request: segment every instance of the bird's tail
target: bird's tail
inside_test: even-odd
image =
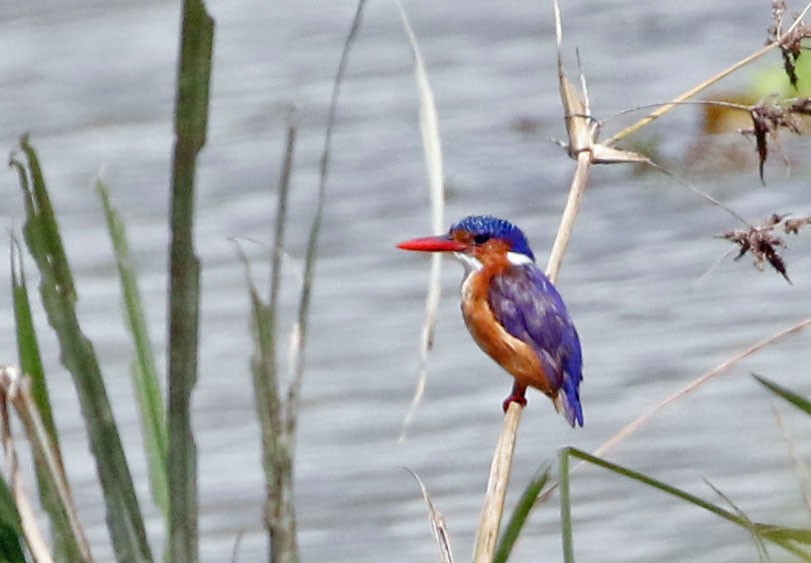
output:
[[[564,384],[563,388],[560,389],[557,395],[553,400],[554,405],[557,411],[563,414],[563,415],[572,427],[583,426],[583,415],[578,390],[570,388]]]

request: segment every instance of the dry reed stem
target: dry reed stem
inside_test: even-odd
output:
[[[595,451],[591,454],[598,457],[603,455],[629,436],[633,434],[650,421],[658,413],[697,389],[709,381],[725,373],[743,360],[758,352],[764,348],[805,329],[811,325],[811,318],[808,318],[780,332],[751,346],[739,354],[725,361],[699,377],[668,397],[639,417],[624,427]]]
[[[441,143],[437,111],[424,60],[421,53],[418,42],[400,0],[394,0],[414,58],[414,70],[420,101],[420,126],[429,190],[433,231],[438,233],[444,229],[444,176]],[[425,319],[421,333],[419,353],[419,373],[417,386],[407,413],[403,422],[399,441],[403,442],[407,430],[423,397],[427,381],[427,364],[428,354],[432,348],[441,295],[440,279],[442,259],[442,253],[434,253],[431,258],[428,288],[425,305]]]
[[[549,259],[546,272],[550,280],[554,282],[557,278],[586,186],[594,156],[592,149],[596,132],[591,123],[587,98],[581,96],[567,78],[563,68],[561,49],[562,33],[559,7],[556,0],[554,4],[558,50],[558,69],[560,93],[565,112],[566,125],[569,138],[569,152],[577,161],[566,204]],[[492,462],[475,547],[473,561],[477,563],[488,563],[492,560],[495,550],[508,487],[518,428],[523,408],[513,401],[507,411]]]
[[[479,526],[477,533],[473,559],[474,563],[490,563],[495,552],[509,479],[519,423],[523,409],[519,403],[511,402],[505,415],[504,424],[492,460]]]
[[[8,403],[14,404],[18,399],[22,375],[17,368],[0,366],[0,411],[2,426],[2,444],[13,496],[20,519],[20,524],[29,549],[34,560],[38,563],[52,563],[53,559],[48,551],[47,544],[37,522],[34,510],[24,489],[14,438],[11,433]]]
[[[60,501],[73,537],[84,561],[88,562],[93,560],[90,547],[79,519],[71,490],[59,453],[46,428],[31,392],[31,381],[29,376],[21,374],[16,368],[1,368],[0,373],[0,388],[16,410],[22,422],[31,447],[44,462],[54,482],[55,489]]]

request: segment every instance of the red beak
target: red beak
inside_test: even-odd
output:
[[[466,249],[466,245],[453,239],[448,235],[443,236],[432,236],[416,238],[399,243],[397,247],[404,250],[416,251],[439,252],[458,252]]]

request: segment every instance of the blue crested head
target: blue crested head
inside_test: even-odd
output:
[[[534,255],[523,232],[516,226],[506,220],[487,215],[483,216],[469,216],[454,224],[450,229],[451,233],[461,230],[470,233],[474,238],[479,237],[480,240],[485,241],[490,238],[495,238],[503,240],[508,243],[511,251],[525,255],[534,261]]]

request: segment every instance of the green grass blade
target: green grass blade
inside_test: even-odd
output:
[[[31,377],[31,389],[44,424],[54,444],[58,444],[58,436],[53,418],[49,395],[32,315],[19,244],[16,238],[12,236],[11,243],[11,261],[12,293],[16,327],[18,353],[21,371]]]
[[[131,368],[135,393],[138,403],[146,457],[148,461],[152,496],[155,503],[168,518],[167,435],[165,417],[165,406],[161,390],[154,354],[149,336],[136,274],[130,255],[124,225],[119,215],[113,207],[106,187],[103,182],[97,180],[97,190],[102,202],[115,254],[124,300],[124,313],[134,345],[135,357]]]
[[[550,469],[548,465],[538,471],[523,492],[501,536],[493,558],[493,563],[505,563],[508,559],[517,540],[532,510],[539,495],[550,479]]]
[[[756,380],[772,392],[808,414],[811,414],[811,401],[804,397],[763,377],[756,374],[752,374]]]
[[[811,530],[762,524],[754,524],[757,531],[762,537],[780,541],[785,540],[807,545],[811,545]]]
[[[198,559],[198,519],[196,447],[191,426],[191,394],[196,382],[199,341],[200,264],[195,254],[193,239],[194,207],[194,191],[197,155],[205,143],[209,100],[209,82],[211,70],[214,28],[214,22],[207,12],[203,0],[184,0],[182,10],[180,53],[178,64],[175,117],[175,141],[172,168],[171,225],[168,367],[168,431],[169,535],[168,550],[170,560],[179,563],[195,563]]]
[[[81,331],[75,308],[76,296],[72,276],[35,151],[24,136],[19,143],[28,163],[28,168],[15,159],[12,163],[23,179],[26,171],[31,175],[22,184],[27,217],[23,230],[27,245],[40,271],[40,293],[48,319],[58,338],[63,364],[73,377],[105,498],[108,525],[118,560],[152,560],[134,487],[93,346]]]
[[[27,159],[27,168],[15,159],[11,158],[10,165],[18,170],[21,180],[24,189],[29,196],[25,201],[27,214],[30,224],[25,227],[34,231],[37,236],[37,247],[41,247],[41,251],[47,251],[55,272],[60,272],[60,292],[66,300],[75,303],[76,299],[75,284],[69,267],[53,209],[48,192],[43,188],[46,184],[37,155],[29,143],[28,134],[21,136],[20,147]],[[36,216],[37,221],[30,221],[31,216]],[[31,244],[27,239],[31,237],[26,237],[27,244]]]
[[[710,512],[749,531],[753,531],[765,539],[774,543],[807,561],[811,561],[811,552],[803,550],[798,544],[797,537],[804,537],[799,535],[792,537],[786,532],[791,529],[750,522],[736,514],[691,494],[641,473],[616,464],[574,448],[564,448],[565,455],[575,457],[624,477],[631,479],[659,490]],[[768,533],[763,533],[763,529],[772,530]],[[563,488],[563,473],[561,479],[561,488]]]
[[[572,448],[565,448],[560,451],[559,458],[559,484],[560,492],[561,532],[564,560],[567,563],[574,563],[573,533],[571,507],[570,484],[570,456],[573,450]]]
[[[20,519],[12,493],[3,475],[0,475],[0,560],[4,563],[26,563],[23,547],[25,540],[21,525]]]
[[[23,372],[29,376],[31,384],[31,393],[43,425],[53,447],[53,454],[59,470],[64,474],[64,466],[53,416],[39,348],[31,311],[26,281],[18,241],[12,236],[11,243],[11,265],[12,291],[16,327],[19,361]],[[41,505],[50,518],[54,549],[54,555],[58,560],[75,561],[81,560],[82,552],[77,539],[72,532],[69,521],[58,496],[57,487],[38,449],[33,447],[36,474]]]

